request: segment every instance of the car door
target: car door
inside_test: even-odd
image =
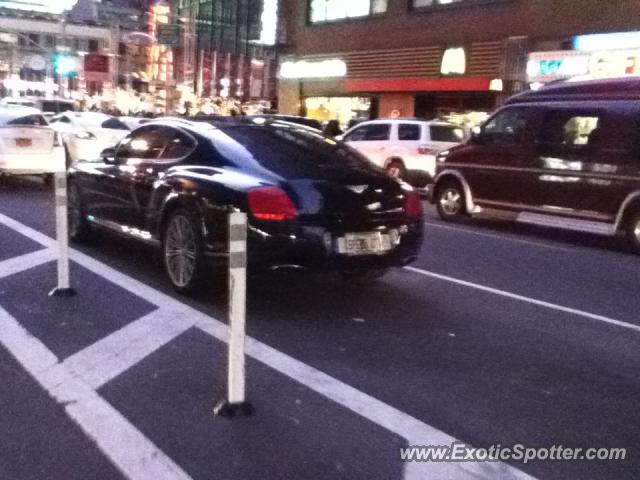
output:
[[[150,193],[153,187],[153,183],[157,180],[162,171],[168,167],[168,163],[159,161],[161,156],[173,137],[173,128],[161,125],[149,125],[137,129],[125,138],[119,145],[116,152],[116,163],[118,167],[117,177],[118,189],[122,194],[124,198],[119,210],[115,216],[115,221],[130,230],[134,228],[138,231],[144,231],[145,217]]]
[[[539,124],[539,114],[535,107],[516,106],[503,108],[484,124],[480,133],[461,150],[457,160],[459,167],[469,184],[476,203],[490,207],[511,208],[519,209],[538,204],[536,185],[536,165],[534,147],[535,132]]]
[[[392,124],[387,122],[376,122],[362,125],[355,128],[350,132],[345,135],[344,140],[346,143],[356,149],[376,165],[384,167],[386,161],[388,157],[387,152],[392,135]]]
[[[133,199],[132,203],[135,210],[135,227],[143,231],[149,231],[149,226],[157,212],[158,198],[153,198],[157,191],[157,182],[168,170],[181,162],[191,154],[197,147],[197,142],[194,137],[184,131],[177,128],[163,126],[154,131],[152,135],[157,138],[165,144],[157,157],[143,159],[132,174],[132,191]]]

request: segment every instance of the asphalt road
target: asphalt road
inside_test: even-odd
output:
[[[428,206],[425,216],[426,232],[421,258],[409,269],[398,270],[371,284],[350,285],[330,276],[282,273],[249,279],[247,330],[252,338],[458,440],[478,446],[523,444],[527,446],[627,447],[626,461],[536,462],[512,465],[534,477],[549,479],[640,479],[640,295],[640,258],[628,253],[622,240],[493,222],[444,224]],[[125,372],[99,386],[98,393],[192,478],[369,478],[409,478],[397,460],[398,450],[407,440],[326,400],[254,359],[248,362],[248,393],[257,410],[254,419],[211,424],[205,414],[224,377],[224,354],[218,341],[189,328],[176,339],[142,359]],[[122,478],[119,472],[73,422],[9,353],[0,345],[0,427],[8,434],[0,444],[0,479]],[[155,310],[148,301],[75,265],[72,273],[79,300],[73,307],[49,304],[46,294],[54,277],[54,264],[46,264],[0,279],[0,305],[62,360]],[[216,292],[184,297],[172,293],[153,251],[104,236],[78,250],[196,310],[222,320],[225,314],[225,296]],[[0,179],[0,213],[49,236],[54,236],[52,193],[36,181]],[[34,251],[35,244],[0,224],[0,261]],[[428,444],[430,439],[413,438],[416,443]]]

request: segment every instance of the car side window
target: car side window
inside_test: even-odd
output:
[[[109,119],[105,121],[101,124],[101,128],[111,129],[124,130],[129,130],[129,129],[122,121],[117,118],[114,117]]]
[[[172,130],[172,134],[171,139],[166,146],[160,157],[162,160],[174,160],[182,158],[190,154],[196,147],[196,142],[188,135],[177,130]]]
[[[390,136],[391,125],[387,123],[371,123],[373,124],[364,125],[357,128],[345,137],[344,141],[380,141],[389,140]]]
[[[167,135],[167,128],[160,126],[148,126],[150,127],[141,128],[124,138],[119,145],[117,150],[116,157],[119,160],[124,160],[132,158],[148,160],[158,159],[162,153],[171,137]]]
[[[398,129],[398,141],[416,141],[420,140],[421,134],[421,124],[408,124],[399,124]]]
[[[497,144],[515,144],[522,141],[527,130],[530,126],[529,117],[527,110],[522,108],[509,108],[501,111],[488,121],[482,128],[481,138],[484,143]]]
[[[543,124],[537,139],[537,144],[539,152],[546,155],[556,154],[577,153],[596,150],[601,145],[601,119],[599,114],[594,112],[558,111],[550,111],[544,116]]]

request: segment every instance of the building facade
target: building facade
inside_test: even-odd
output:
[[[519,92],[547,79],[572,76],[563,71],[558,74],[558,58],[575,55],[552,53],[574,51],[582,34],[639,31],[640,3],[636,0],[618,0],[607,2],[596,0],[357,0],[337,2],[333,0],[282,0],[286,37],[280,58],[279,107],[282,113],[304,113],[322,120],[337,118],[344,124],[355,118],[407,116],[481,119],[507,96]],[[571,61],[566,61],[564,69],[571,72]],[[581,73],[594,73],[588,67]],[[632,61],[622,56],[620,61]]]
[[[0,9],[0,79],[2,96],[38,96],[45,97],[62,96],[71,98],[75,92],[86,91],[100,91],[104,88],[112,86],[117,79],[114,69],[116,41],[111,29],[102,27],[71,23],[61,15],[31,12],[19,10]],[[99,76],[86,75],[84,63],[87,58],[94,61],[99,57],[106,65]]]

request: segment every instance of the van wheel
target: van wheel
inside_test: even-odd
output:
[[[438,214],[444,221],[453,221],[458,220],[467,214],[464,190],[459,182],[453,181],[447,181],[437,187],[435,201]]]
[[[404,179],[406,176],[406,169],[402,161],[397,159],[389,162],[386,167],[387,173],[391,176],[395,178]]]
[[[636,254],[640,254],[640,209],[636,209],[629,217],[626,224],[626,232],[628,241],[631,248]]]

